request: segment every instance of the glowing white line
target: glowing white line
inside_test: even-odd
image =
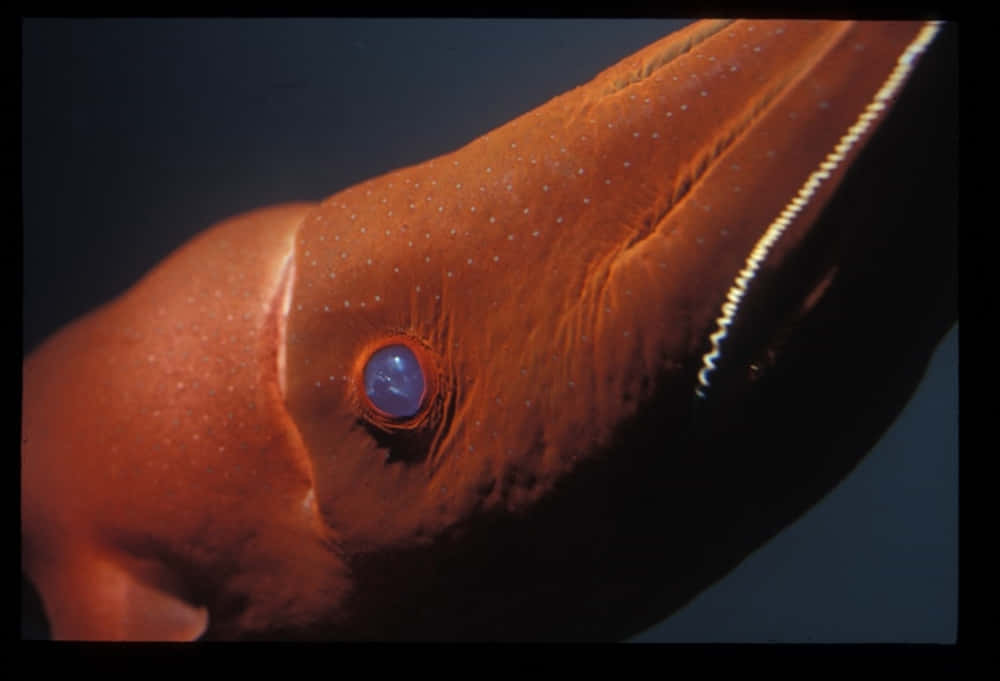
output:
[[[721,355],[720,346],[739,309],[739,305],[750,283],[773,246],[796,217],[809,202],[822,183],[828,179],[857,141],[862,137],[890,99],[895,95],[911,71],[916,60],[937,35],[940,22],[928,22],[897,60],[897,65],[854,124],[845,133],[834,148],[811,174],[792,200],[786,206],[755,245],[726,295],[726,301],[721,307],[721,314],[716,320],[717,330],[709,336],[713,348],[702,357],[703,365],[698,374],[699,385],[695,389],[696,396],[705,398],[709,383],[708,376],[716,367],[716,361]]]

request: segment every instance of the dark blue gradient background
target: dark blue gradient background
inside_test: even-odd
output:
[[[446,152],[585,81],[602,69],[685,23],[666,21],[75,20],[27,20],[23,28],[24,341],[26,353],[58,327],[124,290],[172,249],[221,218],[272,203],[320,199],[363,179]],[[957,329],[940,346],[919,393],[858,470],[820,504],[678,613],[635,639],[645,641],[954,642],[957,613]]]

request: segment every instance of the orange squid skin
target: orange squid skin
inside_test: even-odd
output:
[[[310,543],[326,557],[322,529],[274,520],[288,515],[285,503],[300,504],[310,479],[302,447],[284,415],[276,380],[276,309],[272,303],[291,238],[310,206],[293,204],[264,210],[220,224],[175,253],[126,296],[69,326],[27,359],[24,366],[23,452],[22,469],[24,551],[28,569],[44,595],[56,638],[161,638],[163,632],[131,628],[130,620],[119,616],[131,597],[118,571],[122,561],[158,589],[165,578],[173,589],[184,577],[164,576],[158,563],[188,563],[202,588],[217,589],[202,578],[221,560],[267,561],[266,557],[250,558],[248,554],[287,550],[299,558],[281,571],[305,570],[299,579],[318,586],[323,581],[309,571],[320,569],[325,579],[337,579],[328,559],[309,568]],[[235,548],[232,539],[244,530],[230,522],[237,517],[250,522],[256,536],[238,552],[249,551],[244,559],[204,552],[208,546]],[[177,614],[181,638],[201,635],[199,618],[191,612]],[[178,596],[204,603],[205,595],[182,591]],[[94,617],[104,609],[112,609],[107,620]],[[190,547],[190,553],[175,555],[176,547]]]
[[[701,72],[712,89],[688,139],[633,109],[629,95],[666,99],[654,113],[702,95],[654,75],[622,90],[620,81],[707,28],[698,26],[647,49],[584,86],[453,154],[338,194],[316,208],[303,205],[258,212],[213,228],[174,255],[125,296],[61,332],[26,361],[22,461],[25,569],[40,588],[58,638],[192,637],[207,625],[213,637],[321,631],[344,636],[414,635],[414,630],[385,628],[380,608],[396,596],[382,561],[401,556],[412,580],[435,585],[437,568],[461,562],[462,548],[448,533],[473,537],[496,513],[524,514],[545,501],[559,480],[575,476],[590,449],[597,451],[636,413],[639,375],[687,387],[722,296],[762,225],[774,218],[831,140],[815,134],[817,149],[780,157],[788,177],[762,166],[758,180],[740,180],[760,201],[727,206],[725,167],[710,151],[761,89],[750,68],[751,90],[714,87],[723,70]],[[438,353],[452,417],[438,416],[432,450],[420,457],[388,462],[368,430],[358,425],[356,365],[360,350],[389,333],[405,333]],[[846,83],[869,74],[873,84],[846,95],[840,122],[850,123],[886,70],[919,27],[784,25],[789,39],[766,46],[766,77],[782,83],[845,33],[885,51],[834,71],[825,87],[843,95]],[[798,129],[785,124],[729,148],[751,160],[777,143],[802,145]],[[646,316],[631,293],[657,291],[663,308],[692,310],[683,322]],[[708,205],[731,227],[729,240],[711,232],[684,233]],[[581,139],[565,158],[552,133],[564,129]],[[287,326],[282,333],[281,282],[293,286]],[[287,339],[284,388],[278,376],[278,344]],[[142,620],[150,611],[162,612],[170,630]],[[594,349],[574,354],[576,335],[589,337]],[[698,176],[689,194],[679,191],[685,172]],[[553,359],[533,351],[555,338]],[[844,124],[828,126],[835,143]],[[631,167],[643,169],[640,181],[629,179]],[[636,131],[647,143],[627,147]],[[626,188],[608,195],[604,181]],[[567,364],[574,355],[593,367]],[[652,139],[674,142],[659,151]]]

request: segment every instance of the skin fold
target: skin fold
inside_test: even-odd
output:
[[[509,459],[505,461],[495,461],[489,465],[508,466],[518,469],[508,476],[498,475],[497,479],[501,481],[495,498],[479,490],[484,483],[480,480],[484,475],[488,478],[492,473],[483,473],[480,467],[456,468],[459,488],[447,499],[449,504],[442,504],[434,513],[439,514],[437,519],[426,520],[427,516],[408,515],[409,511],[403,512],[404,506],[412,506],[415,498],[409,490],[412,484],[399,470],[413,470],[413,466],[436,458],[444,463],[434,471],[442,475],[448,475],[448,462],[454,461],[453,455],[430,453],[421,458],[420,448],[427,445],[418,439],[400,443],[398,439],[387,442],[384,434],[371,432],[367,427],[356,427],[356,415],[351,417],[351,425],[346,426],[344,434],[331,440],[321,429],[331,425],[327,420],[332,413],[341,413],[343,404],[316,402],[311,397],[302,397],[304,389],[311,386],[303,370],[305,360],[316,361],[316,348],[297,347],[290,343],[287,362],[290,369],[286,393],[277,397],[284,397],[302,443],[290,442],[280,446],[290,451],[289,459],[273,470],[268,469],[265,478],[272,487],[288,487],[306,483],[292,482],[299,478],[309,480],[316,486],[316,498],[319,500],[319,516],[323,520],[313,528],[324,540],[339,544],[340,555],[366,555],[370,563],[364,563],[363,559],[351,566],[356,573],[363,572],[363,567],[370,567],[378,579],[384,579],[386,574],[393,574],[391,566],[380,561],[389,559],[370,547],[382,544],[393,546],[390,562],[402,561],[408,568],[406,578],[418,585],[423,574],[420,571],[429,569],[426,559],[420,558],[420,541],[435,542],[439,527],[452,527],[461,524],[456,518],[475,516],[478,512],[489,513],[497,507],[518,514],[522,508],[530,508],[536,497],[545,497],[548,483],[546,476],[558,478],[561,470],[562,460],[556,451],[554,467],[535,468],[534,477],[537,479],[531,483],[520,480],[518,471],[528,466],[527,464],[511,464]],[[102,536],[97,543],[103,544],[101,551],[109,551],[108,545],[112,545],[115,551],[139,556],[138,562],[144,566],[129,568],[132,572],[143,575],[142,583],[154,584],[174,596],[181,595],[198,603],[214,602],[214,613],[218,613],[212,620],[219,628],[208,633],[216,636],[235,636],[244,634],[270,636],[279,633],[288,635],[308,631],[307,635],[324,635],[327,631],[334,635],[359,635],[363,637],[376,637],[382,634],[408,636],[405,622],[388,624],[377,619],[378,615],[372,615],[375,619],[366,619],[367,615],[354,614],[354,610],[377,614],[387,604],[379,602],[379,598],[388,598],[387,594],[402,599],[407,593],[408,587],[399,592],[393,591],[395,586],[376,582],[370,593],[379,595],[367,597],[375,600],[362,600],[344,608],[349,614],[335,612],[327,618],[326,615],[329,612],[329,601],[323,599],[329,594],[329,599],[338,603],[343,603],[341,593],[352,591],[351,580],[354,579],[336,567],[325,562],[323,549],[317,549],[316,558],[309,558],[309,540],[302,538],[298,540],[289,539],[293,536],[283,524],[273,531],[277,534],[268,539],[261,528],[268,524],[264,519],[274,515],[263,504],[258,510],[262,516],[248,524],[264,537],[260,542],[249,542],[247,563],[254,564],[254,570],[264,570],[250,575],[241,575],[239,570],[232,566],[207,570],[217,574],[210,579],[201,573],[203,566],[218,563],[218,558],[201,554],[203,550],[199,545],[190,550],[184,556],[178,556],[176,548],[163,545],[163,538],[179,532],[188,534],[176,541],[181,545],[201,543],[213,547],[227,542],[226,537],[241,531],[230,522],[218,519],[232,517],[235,513],[228,504],[236,503],[236,498],[261,498],[253,481],[240,481],[239,484],[247,485],[245,488],[237,487],[235,492],[228,481],[217,484],[212,481],[212,476],[205,475],[205,469],[199,469],[196,476],[192,467],[192,474],[178,476],[184,482],[186,488],[174,490],[173,495],[190,495],[197,486],[199,498],[208,503],[210,508],[215,508],[212,521],[206,528],[196,516],[190,519],[191,525],[198,530],[178,530],[183,527],[187,505],[180,502],[172,508],[175,513],[163,513],[163,504],[157,504],[156,508],[148,509],[153,514],[135,522],[140,528],[137,537],[135,530],[121,527],[101,528]],[[310,231],[308,226],[300,230],[292,224],[304,217],[308,224],[311,217],[316,225],[338,219],[334,214],[338,208],[335,201],[308,215],[300,215],[296,209],[290,209],[285,213],[270,215],[268,224],[288,224],[288,228],[263,229],[270,236],[262,236],[262,239],[269,239],[271,253],[282,253],[284,240],[295,231],[306,241],[296,255],[294,285],[295,293],[289,317],[287,338],[306,339],[307,344],[310,339],[323,340],[331,335],[323,326],[322,315],[319,321],[298,313],[297,307],[301,303],[308,311],[311,305],[314,309],[322,305],[320,298],[309,297],[309,284],[312,283],[314,291],[320,288],[317,279],[308,279],[311,255],[305,255],[310,245],[315,244],[311,239],[318,239],[322,231]],[[389,513],[385,509],[369,509],[363,492],[360,495],[353,485],[342,486],[353,480],[363,479],[374,482],[377,479],[365,466],[374,465],[349,463],[350,466],[362,466],[357,472],[338,480],[337,474],[331,468],[323,468],[331,465],[330,460],[316,455],[319,448],[316,443],[334,441],[349,450],[359,451],[371,445],[373,450],[396,450],[398,456],[388,464],[385,461],[379,461],[379,466],[387,466],[396,472],[396,477],[392,478],[395,491],[391,496],[396,499],[396,504],[403,504],[389,507]],[[276,541],[279,546],[287,546],[286,553],[298,553],[297,569],[305,571],[303,574],[316,586],[316,593],[324,595],[316,597],[312,606],[296,602],[294,596],[289,595],[287,601],[257,607],[261,610],[255,610],[254,607],[247,607],[244,601],[245,595],[259,590],[259,584],[274,577],[269,577],[268,566],[260,566],[267,558],[253,556],[260,544],[271,544],[267,550],[261,549],[265,553],[281,553],[273,549]],[[403,307],[390,314],[388,321],[382,320],[394,332],[404,331],[436,347],[444,347],[444,341],[450,338],[447,333],[459,334],[457,337],[465,338],[465,333],[457,330],[458,323],[452,319],[446,333],[424,325],[423,319],[433,319],[437,313],[431,309],[429,312],[419,307],[419,302],[411,300]],[[598,414],[578,419],[559,427],[563,429],[563,432],[578,431],[591,423],[598,428],[590,438],[599,442],[608,441],[618,445],[619,423],[636,417],[620,417],[622,389],[612,386],[610,393],[617,396],[614,399],[608,398],[608,406],[601,406],[599,394],[593,403],[597,405]],[[259,289],[261,292],[258,303],[265,305],[273,298],[275,283],[280,281],[284,260],[276,255],[268,256],[270,259],[253,256],[254,277],[260,277]],[[204,274],[190,274],[191,270],[185,270],[174,279],[166,276],[159,285],[162,297],[181,290],[193,276],[204,276],[206,281],[214,280],[221,287],[231,282],[225,263],[202,271]],[[490,298],[489,293],[483,293],[483,289],[490,290],[489,286],[502,290],[506,296],[512,292],[520,290],[518,287],[524,286],[523,282],[502,278],[510,275],[492,274],[493,281],[469,279],[469,291],[478,291],[477,306],[479,298]],[[471,366],[485,366],[485,357],[464,357],[460,355],[445,356],[442,361],[449,381],[457,376],[468,376],[471,373]],[[471,416],[463,421],[464,412],[456,406],[451,422],[459,425],[450,427],[447,434],[452,440],[444,439],[444,446],[453,448],[447,451],[454,451],[454,442],[475,446],[462,429],[460,424],[473,422]],[[685,402],[672,392],[655,396],[656,405],[680,405],[676,419],[671,419],[671,424],[687,420],[690,399],[686,390],[683,397],[689,401]],[[115,494],[125,495],[125,499],[108,497],[104,488],[87,491],[91,493],[83,495],[87,507],[92,499],[103,498],[103,503],[119,507],[135,502],[128,499],[128,493],[135,493],[134,489],[125,489],[125,486]],[[85,423],[100,420],[100,413],[127,411],[128,408],[106,407],[95,400],[93,416],[80,416],[80,406],[73,407],[73,410],[65,410],[82,424],[76,427],[83,428]],[[524,434],[518,428],[529,428],[526,420],[518,426],[506,420],[504,426],[495,429],[497,432],[515,432],[514,441],[519,443],[529,443],[538,436],[531,434],[531,429]],[[674,371],[689,375],[696,366],[699,352],[688,352],[687,346],[684,351],[677,354],[685,356],[683,361],[678,360],[679,365]],[[449,549],[447,542],[434,544],[449,550],[437,555],[442,556],[441,563],[447,564],[451,560],[465,560],[465,555],[457,548]],[[95,325],[96,332],[87,331],[87,343],[115,342],[102,340],[93,333],[110,333],[111,329],[105,330],[109,326],[122,326],[103,323]],[[267,432],[285,432],[291,430],[283,419],[281,410],[274,410],[276,420],[271,423]],[[478,352],[485,352],[499,341],[490,340],[491,336],[479,336],[479,341],[468,344],[470,348],[478,348]],[[347,535],[351,535],[349,539],[334,536],[332,539],[324,535],[333,528],[335,535],[346,524],[344,518],[350,517],[353,528]],[[488,378],[480,378],[480,385],[502,385],[505,390],[517,392],[517,378],[491,384]],[[341,276],[353,277],[362,289],[367,281],[363,268],[352,274],[349,268]],[[336,322],[332,322],[343,334],[345,329],[350,331],[350,320],[354,318],[341,315]],[[504,416],[496,410],[479,413],[481,423]],[[476,478],[469,483],[469,489],[473,489],[471,496],[461,494],[462,476]],[[149,567],[142,561],[168,564],[170,574],[159,574],[160,569],[156,567]],[[267,342],[270,327],[255,326],[254,329],[264,329],[256,335],[261,344]],[[483,630],[481,635],[488,636],[513,635],[516,638],[521,632],[512,634],[507,631]],[[350,368],[342,369],[338,363],[335,369],[323,367],[324,375],[340,375],[340,371],[350,371]],[[580,253],[577,246],[553,247],[556,251],[580,253],[581,260],[586,253]],[[435,632],[443,636],[452,636],[456,634],[446,623]],[[265,434],[258,450],[278,446]],[[559,514],[534,516],[554,525],[556,520],[562,517]],[[521,527],[517,524],[505,526],[501,520],[498,527],[516,537],[515,527]],[[317,634],[310,628],[316,620],[323,620],[323,634]],[[440,285],[442,291],[449,291],[442,275],[442,283],[433,282],[425,284],[429,290]],[[60,399],[70,401],[71,397],[76,397],[74,404],[80,405],[87,400],[83,396],[63,395]],[[475,309],[469,308],[463,313],[450,313],[454,317],[475,317]],[[720,274],[718,286],[730,278],[732,268],[720,267],[721,271],[729,270],[726,274]],[[489,333],[489,320],[479,317],[480,332]],[[524,636],[545,635],[545,631],[554,631],[555,629],[543,629],[532,633],[530,627],[524,631]],[[60,374],[60,386],[84,384],[84,381],[65,381],[65,374]],[[350,617],[352,625],[357,625],[353,630],[338,622],[338,617]],[[705,317],[710,320],[714,316],[713,304],[705,303]],[[616,357],[614,350],[622,346],[605,346],[607,349],[600,356]],[[237,292],[250,290],[257,284],[247,281],[239,284],[243,289],[234,289]],[[134,309],[155,309],[155,296],[150,293],[149,304]],[[225,307],[218,307],[217,317],[232,313],[227,302]],[[559,285],[570,285],[561,281],[545,285],[546,290],[558,290]],[[451,295],[454,302],[460,307],[463,304],[458,293],[445,293],[445,297]],[[143,340],[141,327],[134,341],[127,333],[124,343]],[[146,359],[151,366],[156,362],[148,360],[150,353],[144,347],[139,359]],[[152,378],[147,381],[134,375],[129,379],[138,383],[156,383]],[[538,258],[556,258],[550,252],[539,250]],[[206,385],[223,377],[208,376],[201,377]],[[90,512],[89,508],[67,511],[71,515],[84,515],[83,511]],[[250,271],[240,264],[232,275],[238,277],[240,272]],[[186,369],[177,363],[175,371],[194,373],[193,369]],[[612,409],[611,416],[602,417],[599,409]],[[698,418],[709,422],[718,417],[711,415],[711,418],[699,413]],[[565,439],[566,435],[558,435],[558,430],[551,436],[553,440]],[[362,504],[357,508],[368,508],[365,512],[357,512],[351,504]],[[512,296],[507,300],[528,299],[528,295]],[[518,257],[524,256],[524,263],[534,254],[523,252]],[[431,526],[422,530],[412,523],[423,523]],[[408,274],[412,278],[426,275],[430,271],[424,269],[423,274]],[[71,475],[62,485],[76,484]],[[235,392],[244,392],[244,385],[235,385]],[[268,394],[276,405],[280,400],[272,393]],[[361,344],[358,347],[363,347],[366,341],[355,339],[351,342]],[[547,363],[539,361],[531,363],[532,366],[544,366]],[[198,541],[190,541],[191,531],[196,533]],[[73,370],[84,371],[86,368],[75,362],[76,368]],[[539,379],[538,385],[548,385],[548,379]],[[606,327],[620,329],[618,323],[610,323]],[[69,343],[73,347],[83,347],[80,341]],[[290,575],[285,568],[278,571],[287,578]],[[204,241],[200,243],[203,250],[212,244]],[[348,439],[357,438],[356,444],[348,446]],[[96,357],[87,361],[98,362],[107,357]],[[196,466],[192,459],[180,465]],[[610,368],[621,359],[608,360]],[[719,448],[714,444],[704,447],[713,451]],[[511,320],[511,313],[496,314]],[[229,386],[220,384],[220,392],[227,390]],[[475,528],[463,531],[475,536]],[[535,594],[535,598],[544,600],[545,594]],[[548,424],[558,420],[551,417],[545,419]],[[385,275],[372,279],[371,282],[385,279]],[[544,324],[544,319],[538,318],[533,323]],[[229,583],[225,581],[235,574],[237,578]],[[91,373],[93,376],[101,376],[96,368]],[[141,478],[142,474],[133,470],[131,474]],[[62,555],[51,563],[62,563]],[[281,494],[274,494],[275,501],[280,501]],[[581,635],[597,635],[594,632],[583,632]],[[356,354],[354,351],[344,352],[344,356]],[[581,384],[585,372],[573,374],[581,377]],[[299,456],[303,451],[309,451],[309,456]],[[26,532],[30,536],[38,536],[38,532]],[[484,454],[484,461],[489,461],[489,453]],[[28,368],[26,367],[26,386],[28,385]],[[455,547],[464,547],[455,539]],[[159,327],[149,332],[155,336]],[[226,614],[233,620],[226,624]],[[739,386],[734,390],[734,394],[740,394]],[[26,408],[26,419],[32,413]],[[476,550],[490,552],[481,546]],[[365,191],[362,186],[353,192]],[[142,415],[151,415],[154,408]],[[205,255],[197,256],[203,263]],[[479,248],[472,252],[477,254],[483,249]],[[549,626],[556,626],[554,622],[546,622]],[[47,405],[51,406],[51,400],[44,400]],[[393,631],[390,627],[399,626],[398,630]],[[374,300],[367,301],[374,308]],[[39,521],[39,525],[47,525],[47,522]],[[579,413],[587,414],[586,407]],[[335,251],[330,257],[339,257]],[[247,384],[247,389],[252,388],[253,383]],[[257,475],[265,472],[258,468]],[[109,524],[120,525],[117,520]],[[33,433],[32,429],[26,428],[26,432]],[[479,511],[470,511],[470,508],[478,508]],[[341,199],[342,204],[347,203],[347,199]],[[295,547],[280,542],[287,541]],[[622,310],[628,306],[622,302]],[[571,347],[568,355],[574,355]],[[178,304],[186,302],[185,300],[178,300]],[[252,447],[256,441],[247,443]],[[316,575],[309,572],[315,568]],[[723,395],[719,399],[721,402],[726,397]],[[591,390],[591,393],[599,393],[600,391]],[[330,361],[344,361],[332,358]],[[335,396],[326,399],[340,399]],[[560,403],[566,398],[560,396]],[[242,402],[243,408],[250,409]],[[240,414],[233,415],[239,420]],[[553,215],[553,219],[557,219],[559,215]],[[346,197],[358,195],[345,194]],[[510,330],[504,329],[502,335]],[[575,409],[567,409],[570,412],[576,411]],[[46,471],[55,467],[46,467]],[[424,489],[419,485],[415,489]],[[152,535],[152,541],[146,535]],[[373,248],[368,250],[378,253]],[[134,313],[126,312],[131,317]],[[616,374],[613,372],[607,375],[612,376]],[[53,384],[55,379],[48,379]],[[533,511],[526,511],[530,516]],[[424,538],[420,536],[423,533],[427,536]],[[221,599],[216,594],[223,594]],[[260,246],[260,250],[268,250]],[[469,411],[474,407],[466,407]],[[260,402],[261,406],[268,403]],[[698,448],[692,447],[691,452]],[[235,562],[244,560],[242,557]],[[495,522],[490,517],[489,522]],[[545,536],[540,531],[539,536]],[[176,574],[190,572],[191,574]],[[608,631],[618,631],[610,628]],[[151,389],[156,390],[155,384]],[[612,500],[609,503],[618,503]],[[418,281],[416,278],[411,283]],[[355,300],[356,307],[359,303]]]

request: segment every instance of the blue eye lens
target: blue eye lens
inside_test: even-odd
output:
[[[368,361],[364,370],[364,380],[366,393],[372,404],[380,410],[394,418],[407,418],[416,414],[420,409],[425,383],[422,369],[415,355],[407,346],[398,344],[388,346],[375,352]]]

